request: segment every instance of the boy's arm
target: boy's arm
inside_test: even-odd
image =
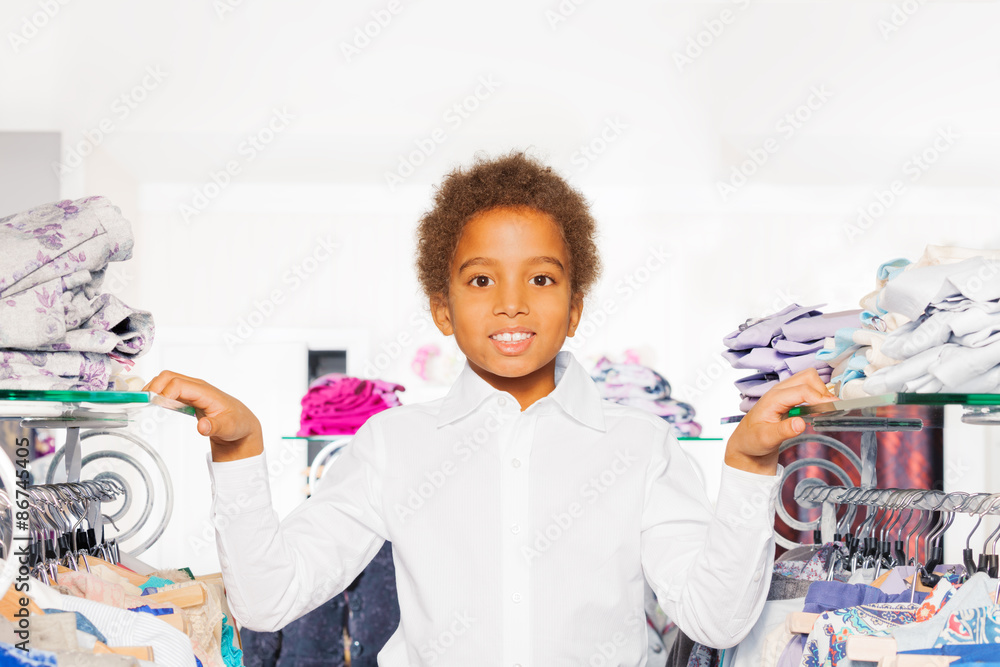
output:
[[[803,432],[805,425],[801,418],[781,421],[781,416],[796,405],[834,400],[812,368],[783,381],[770,390],[745,417],[727,443],[722,480],[714,511],[690,463],[672,434],[668,434],[650,461],[643,518],[641,555],[644,571],[664,610],[692,638],[706,645],[721,648],[735,645],[745,637],[761,612],[769,585],[774,554],[773,518],[781,471],[777,461],[780,443]]]
[[[666,436],[650,462],[642,522],[641,556],[644,573],[664,612],[692,639],[710,647],[723,648],[735,645],[747,635],[763,606],[769,584],[774,551],[773,534],[773,511],[779,477],[759,475],[724,466],[717,505],[713,511],[696,471],[672,434]]]
[[[209,462],[213,483],[213,503],[209,514],[215,529],[219,556],[230,605],[239,623],[255,631],[275,631],[343,591],[360,574],[384,544],[387,535],[379,507],[381,468],[376,451],[380,450],[371,421],[364,425],[323,474],[317,492],[280,521],[272,507],[268,483],[269,469],[264,455],[232,462]]]
[[[211,437],[212,452],[208,461],[212,482],[213,500],[209,515],[215,529],[221,567],[232,612],[241,625],[253,630],[272,631],[281,628],[344,590],[375,556],[386,539],[379,500],[381,493],[382,449],[371,421],[364,425],[326,471],[316,493],[279,522],[271,502],[268,467],[258,420],[241,402],[202,381],[172,373],[162,373],[146,388],[196,407],[199,433]]]

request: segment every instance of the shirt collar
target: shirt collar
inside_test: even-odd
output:
[[[584,425],[602,432],[606,431],[600,395],[594,382],[570,351],[561,351],[557,354],[554,374],[555,388],[548,396],[540,400],[550,399],[569,416]],[[476,374],[466,360],[462,372],[445,397],[439,410],[437,423],[438,427],[460,420],[471,413],[490,397],[509,394],[497,390]]]

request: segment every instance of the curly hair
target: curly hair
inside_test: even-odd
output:
[[[477,153],[472,165],[465,169],[459,167],[450,172],[436,189],[432,208],[421,217],[417,230],[417,253],[416,264],[419,281],[426,297],[447,296],[452,261],[462,231],[466,223],[480,213],[497,208],[530,208],[549,215],[557,223],[570,258],[571,292],[584,296],[599,276],[601,265],[595,241],[596,225],[585,198],[549,167],[520,150],[492,159]]]

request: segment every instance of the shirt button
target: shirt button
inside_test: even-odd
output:
[[[511,464],[514,468],[520,467],[521,463],[516,457],[515,459],[512,459]]]
[[[758,572],[753,576],[753,581],[756,582],[760,581],[761,579],[761,574],[762,573]]]
[[[351,656],[354,657],[361,656],[364,652],[364,648],[362,644],[358,641],[354,640],[351,645]]]
[[[518,593],[514,593],[512,596],[512,601],[518,604],[521,600],[521,595]]]
[[[350,596],[349,601],[349,606],[351,610],[356,611],[360,610],[362,606],[362,601],[361,596],[355,593]]]
[[[502,407],[506,405],[507,401],[505,397],[501,396],[497,399],[497,401],[498,405]]]
[[[518,524],[514,523],[516,524],[511,525],[510,529],[513,534],[518,534],[520,529]]]

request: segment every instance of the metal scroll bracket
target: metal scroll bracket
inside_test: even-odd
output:
[[[127,426],[127,421],[109,420],[105,418],[89,420],[77,418],[68,419],[55,417],[57,418],[26,418],[21,420],[21,426],[25,428],[57,428],[66,430],[65,459],[66,482],[80,482],[82,459],[80,443],[81,439],[79,431],[83,428],[111,428]]]

